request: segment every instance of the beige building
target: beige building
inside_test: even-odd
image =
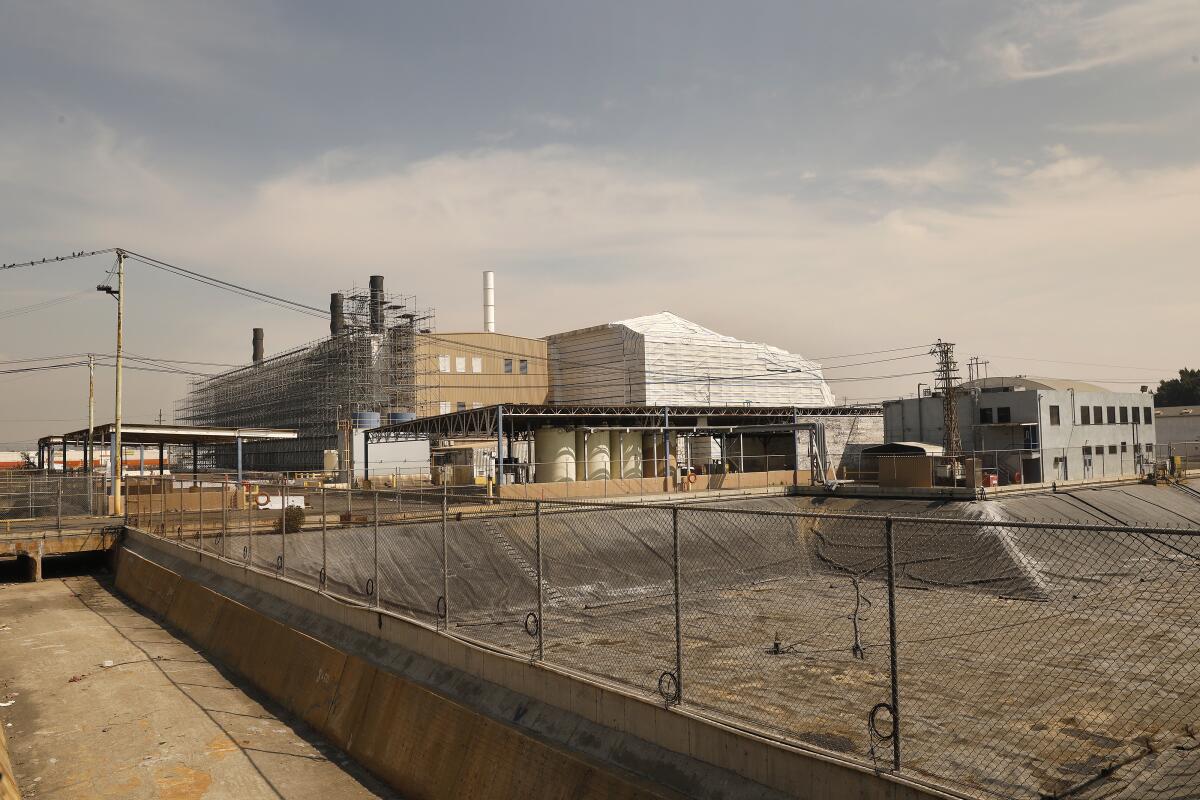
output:
[[[422,383],[416,411],[419,416],[429,416],[505,403],[545,404],[549,398],[549,385],[547,344],[545,340],[485,332],[420,334],[417,338],[417,364],[422,365],[419,378]]]

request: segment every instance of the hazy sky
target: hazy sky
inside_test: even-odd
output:
[[[0,1],[0,263],[118,245],[317,306],[373,273],[437,310],[440,331],[480,327],[480,270],[497,270],[499,329],[532,336],[668,309],[722,332],[821,357],[948,340],[991,361],[990,371],[1108,380],[1123,390],[1198,364],[1195,323],[1200,297],[1200,1],[1054,3],[874,2],[548,2],[328,3]],[[322,322],[129,265],[127,349],[136,354],[233,364],[248,359],[251,326],[265,326],[268,353],[319,337]],[[0,360],[113,350],[113,302],[94,291],[113,259],[97,259],[0,272]],[[87,370],[0,375],[0,449],[84,423]],[[170,411],[187,386],[178,375],[130,373],[125,418],[144,421]],[[832,384],[841,399],[912,393],[918,377]],[[885,375],[933,368],[929,359],[828,370],[828,375]],[[98,421],[112,419],[111,369],[98,380]],[[72,299],[20,316],[5,311],[77,293]]]

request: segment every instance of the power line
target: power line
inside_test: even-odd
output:
[[[4,270],[62,262],[109,253],[114,253],[119,249],[114,247],[98,250],[73,252],[67,256],[54,256],[25,262],[0,264],[0,270]]]
[[[283,308],[287,308],[312,316],[328,319],[328,311],[243,286],[138,253],[126,250],[126,256],[130,259],[151,267],[206,285]]]

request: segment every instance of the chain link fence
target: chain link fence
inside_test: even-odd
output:
[[[26,528],[44,530],[49,522],[52,527],[70,527],[75,518],[106,514],[107,504],[106,493],[108,488],[107,479],[101,475],[75,474],[49,474],[43,471],[29,470],[0,470],[0,532],[19,531]]]
[[[368,491],[276,484],[253,486],[157,479],[127,505],[131,525],[193,548],[531,660],[542,659],[624,687],[635,693],[790,742],[833,752],[871,767],[979,797],[1195,798],[1200,778],[1200,530],[768,510],[716,506],[503,500],[441,489]]]

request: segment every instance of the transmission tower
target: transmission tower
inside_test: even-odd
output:
[[[944,427],[944,455],[949,456],[961,456],[961,441],[958,422],[957,405],[957,391],[959,379],[957,364],[954,355],[954,344],[945,342],[939,339],[929,352],[937,358],[938,364],[935,382],[935,387],[941,391],[943,399]]]

